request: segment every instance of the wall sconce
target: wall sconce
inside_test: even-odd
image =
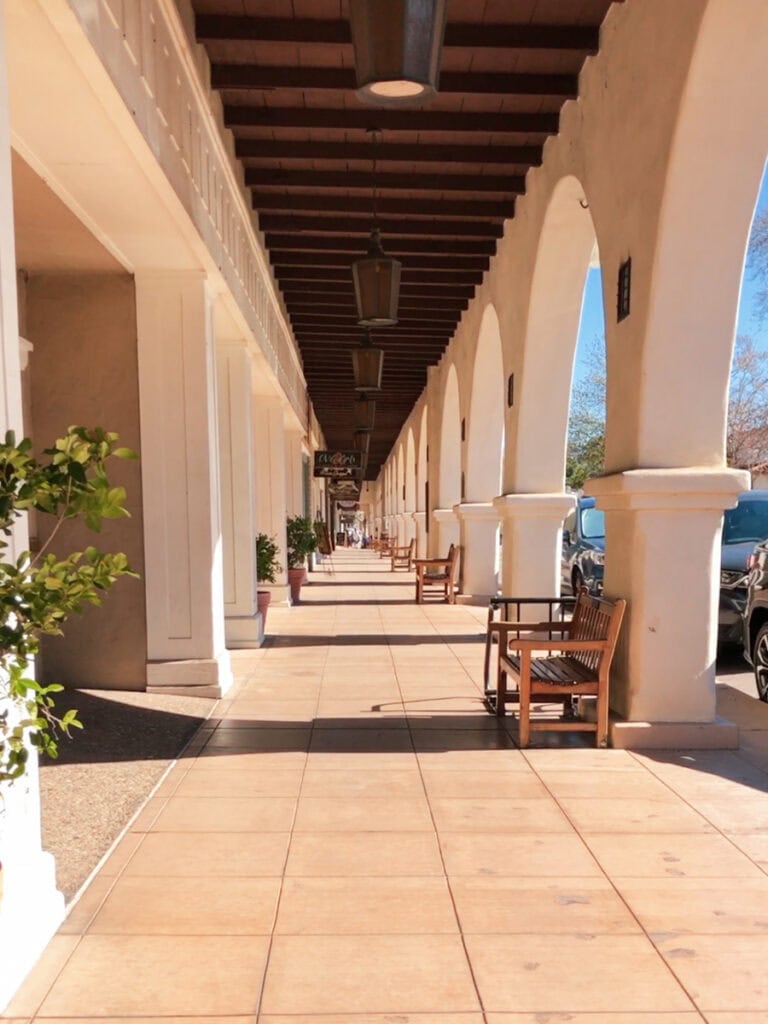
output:
[[[358,97],[364,102],[378,106],[401,107],[419,103],[437,92],[446,16],[447,0],[350,0],[349,9],[351,34],[354,47]]]

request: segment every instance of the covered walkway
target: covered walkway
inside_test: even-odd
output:
[[[768,720],[747,722],[740,752],[640,754],[582,747],[515,750],[513,724],[505,732],[480,707],[483,608],[414,605],[412,577],[394,573],[370,551],[339,551],[333,572],[316,571],[301,607],[270,609],[267,646],[233,654],[237,684],[146,806],[82,896],[2,1021],[209,1024],[537,1024],[568,1020],[581,1024],[762,1024],[768,1017],[765,965],[768,950]]]

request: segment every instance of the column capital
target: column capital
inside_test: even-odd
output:
[[[439,523],[457,523],[457,516],[454,508],[439,508],[433,510],[432,515],[435,521]]]
[[[426,511],[415,511],[410,514],[415,523],[424,523],[426,520]]]
[[[598,508],[611,511],[695,510],[720,512],[735,505],[738,494],[749,489],[751,481],[748,471],[703,467],[688,467],[664,469],[636,469],[588,480],[584,489],[585,494],[596,497]]]
[[[492,502],[472,502],[468,503],[461,503],[452,507],[459,520],[474,520],[499,522],[500,516],[499,511]]]
[[[498,496],[494,498],[492,504],[501,518],[519,518],[523,517],[552,519],[562,521],[576,505],[576,499],[574,495],[563,493],[513,493]]]

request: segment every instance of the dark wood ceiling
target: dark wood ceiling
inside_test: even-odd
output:
[[[492,258],[506,218],[513,217],[516,196],[523,194],[526,170],[540,163],[545,138],[557,132],[562,104],[577,94],[578,75],[586,57],[597,52],[600,26],[612,0],[449,0],[439,94],[424,106],[406,110],[376,109],[363,105],[355,95],[354,61],[348,22],[348,0],[193,0],[198,40],[206,47],[212,65],[212,85],[221,92],[227,126],[231,129],[300,350],[311,400],[330,447],[352,447],[354,392],[350,350],[361,342],[350,270],[353,260],[366,251],[371,224],[372,144],[365,131],[373,126],[383,131],[377,148],[380,227],[385,250],[403,263],[399,324],[373,332],[374,342],[385,350],[383,381],[370,448],[367,477],[374,479],[426,382],[426,367],[439,361]]]

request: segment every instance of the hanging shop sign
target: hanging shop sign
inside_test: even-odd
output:
[[[336,451],[316,451],[314,455],[314,477],[342,479],[354,479],[361,474],[363,454],[357,451],[334,450]]]

